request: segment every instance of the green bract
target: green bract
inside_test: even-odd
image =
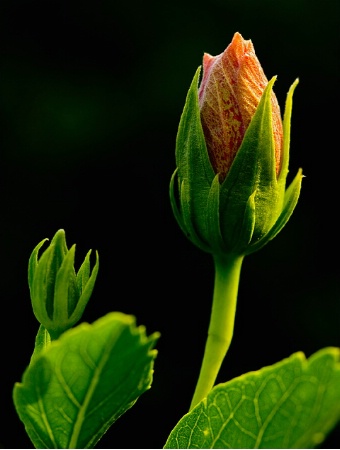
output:
[[[96,251],[96,262],[91,274],[90,265],[90,259],[91,249],[87,254],[77,274],[74,269],[75,245],[68,249],[66,243],[64,230],[58,230],[48,247],[38,259],[39,250],[48,239],[41,241],[34,249],[29,259],[28,280],[33,310],[37,319],[49,333],[52,339],[56,339],[65,331],[77,323],[81,317],[93,290],[99,267],[98,253]]]
[[[263,95],[225,180],[220,184],[218,175],[214,171],[209,159],[201,123],[198,96],[199,67],[188,92],[178,131],[176,143],[176,169],[170,181],[170,197],[173,211],[177,221],[187,237],[201,249],[213,254],[233,253],[239,255],[247,255],[261,248],[279,232],[287,222],[295,207],[300,193],[302,174],[301,168],[286,191],[286,180],[288,172],[290,136],[290,125],[293,92],[298,82],[297,79],[288,91],[283,124],[283,150],[281,170],[277,178],[272,123],[271,91],[276,77],[270,80]]]

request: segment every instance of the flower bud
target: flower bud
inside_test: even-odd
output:
[[[48,239],[41,241],[34,249],[29,259],[28,280],[33,311],[37,319],[48,331],[52,339],[56,339],[65,331],[77,323],[82,315],[93,290],[99,267],[98,253],[96,251],[96,262],[91,274],[90,265],[90,259],[91,249],[87,254],[77,274],[74,269],[75,245],[68,249],[66,243],[64,230],[58,230],[48,247],[38,259],[39,250]]]
[[[222,54],[214,57],[205,52],[203,60],[203,78],[198,92],[201,120],[209,157],[215,173],[220,174],[220,181],[223,181],[240,147],[246,131],[257,108],[268,81],[256,56],[252,42],[244,40],[239,33],[235,33],[231,43]],[[275,95],[272,91],[271,96],[273,131],[275,146],[276,172],[278,176],[281,165],[282,139],[283,131],[280,109]]]
[[[188,92],[176,139],[176,169],[170,181],[170,200],[175,217],[186,236],[202,250],[215,254],[231,253],[245,255],[258,250],[276,235],[284,226],[294,210],[300,193],[302,174],[301,168],[287,190],[286,181],[288,171],[292,98],[298,79],[293,83],[287,95],[284,119],[282,123],[279,106],[272,89],[276,76],[268,82],[255,53],[251,41],[245,41],[240,34],[236,33],[231,43],[223,53],[215,57],[205,54],[203,60],[203,77],[198,90],[200,70],[199,66]]]

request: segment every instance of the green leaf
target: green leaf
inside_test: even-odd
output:
[[[112,424],[128,409],[133,405],[141,394],[150,388],[156,351],[152,349],[159,337],[158,332],[146,337],[144,327],[137,327],[133,316],[115,312],[102,317],[91,325],[83,323],[73,329],[67,331],[34,358],[24,374],[22,382],[15,384],[13,394],[15,406],[20,418],[24,423],[27,432],[35,447],[47,449],[56,448],[92,448]]]
[[[217,385],[202,402],[180,420],[169,436],[164,448],[296,448],[312,448],[320,444],[340,419],[340,348],[325,348],[314,354],[307,360],[301,351],[280,362],[255,372],[250,372],[223,384]]]

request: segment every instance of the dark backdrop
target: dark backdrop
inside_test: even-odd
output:
[[[31,311],[27,282],[27,262],[33,247],[45,237],[51,238],[59,228],[65,228],[68,245],[77,243],[77,261],[82,259],[89,248],[99,250],[101,265],[94,293],[83,318],[91,322],[108,312],[116,310],[135,315],[148,332],[161,331],[152,388],[109,431],[99,444],[101,448],[161,448],[171,430],[189,406],[201,361],[210,311],[213,277],[212,259],[185,240],[173,217],[168,198],[168,183],[175,166],[174,153],[175,137],[187,90],[204,53],[220,54],[230,42],[235,31],[252,40],[267,77],[278,75],[275,91],[283,110],[287,90],[296,77],[301,78],[294,97],[290,173],[290,179],[301,166],[306,176],[298,206],[289,223],[277,238],[259,252],[245,259],[242,273],[234,339],[219,378],[223,381],[273,363],[301,349],[308,356],[324,346],[340,346],[340,318],[338,190],[339,75],[338,58],[339,13],[337,0],[211,0],[207,2],[189,0],[124,2],[109,0],[0,0],[0,95],[1,129],[0,199],[1,211],[1,341],[2,359],[0,396],[2,412],[0,442],[5,448],[32,448],[31,444],[13,408],[11,396],[13,384],[20,380],[31,353],[37,326]],[[340,446],[338,427],[322,446],[327,448]]]

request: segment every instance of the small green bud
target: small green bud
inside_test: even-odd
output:
[[[77,274],[74,268],[75,244],[69,249],[67,248],[64,229],[57,231],[48,248],[38,257],[39,250],[48,239],[42,240],[35,248],[30,256],[28,268],[28,280],[33,311],[37,319],[47,330],[53,340],[58,338],[62,333],[76,324],[80,319],[93,290],[99,267],[99,257],[96,251],[96,262],[91,273],[90,266],[90,259],[91,249],[87,254]]]

